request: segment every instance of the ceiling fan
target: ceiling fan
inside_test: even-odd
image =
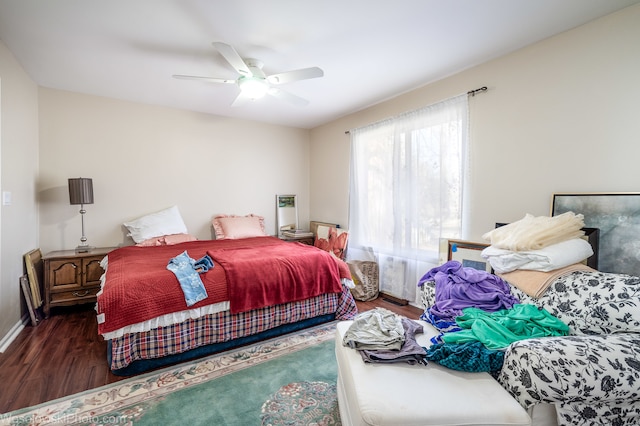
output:
[[[184,75],[173,75],[173,78],[197,80],[208,82],[228,84],[237,84],[241,91],[231,106],[239,106],[250,100],[260,99],[267,94],[279,99],[287,101],[295,105],[304,106],[308,104],[308,100],[298,97],[275,86],[282,84],[302,80],[320,77],[324,75],[323,70],[317,67],[299,69],[267,76],[262,69],[264,64],[259,60],[251,58],[242,58],[232,46],[221,42],[213,42],[212,44],[227,61],[239,74],[238,79],[229,79]]]

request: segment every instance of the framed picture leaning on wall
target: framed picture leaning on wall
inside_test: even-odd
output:
[[[483,249],[489,246],[489,244],[479,243],[469,241],[450,239],[441,239],[439,251],[440,264],[453,260],[460,262],[463,267],[470,267],[492,273],[492,268],[489,262],[480,256]]]
[[[622,273],[636,276],[640,276],[640,221],[640,193],[553,193],[551,215],[554,216],[571,211],[584,216],[585,227],[599,228],[598,261],[598,269],[603,272]]]

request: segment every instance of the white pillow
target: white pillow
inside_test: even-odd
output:
[[[140,243],[148,239],[165,235],[178,234],[186,234],[189,233],[176,205],[167,209],[141,217],[135,220],[123,224],[129,232],[127,235],[132,237],[136,243]]]
[[[547,272],[568,266],[582,261],[593,255],[593,250],[590,244],[585,240],[581,238],[575,238],[554,244],[539,250],[519,251],[511,251],[490,246],[484,249],[481,254],[483,258],[487,259],[496,273],[505,273],[513,271],[517,269],[542,271]]]

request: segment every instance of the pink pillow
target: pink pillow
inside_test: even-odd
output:
[[[215,216],[212,222],[216,236],[216,239],[234,239],[247,238],[267,235],[264,226],[264,217],[251,214],[246,216],[224,215]]]
[[[322,225],[317,226],[317,234],[314,242],[314,246],[326,251],[331,252],[340,259],[345,260],[345,252],[347,248],[348,238],[348,232],[342,229],[338,229],[335,227],[330,227]]]
[[[136,246],[144,247],[153,246],[160,246],[178,244],[184,242],[195,241],[198,239],[188,234],[173,234],[171,235],[165,235],[148,239],[136,244]]]

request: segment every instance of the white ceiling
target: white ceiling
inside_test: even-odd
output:
[[[45,87],[302,128],[311,128],[546,38],[633,4],[640,0],[394,0],[103,0],[0,0],[0,37],[36,83]],[[263,62],[266,75],[315,66],[324,69],[325,77],[290,83],[280,87],[311,102],[307,107],[300,107],[269,97],[238,107],[230,107],[239,90],[237,86],[175,79],[172,74],[188,74],[236,79],[237,74],[212,45],[215,40],[234,46],[241,56],[256,58]]]

